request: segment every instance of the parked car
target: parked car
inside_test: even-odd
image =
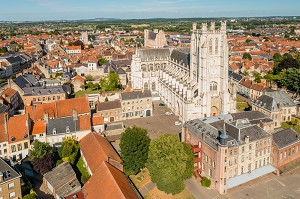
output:
[[[173,113],[171,112],[165,112],[165,115],[173,115]]]
[[[181,125],[181,121],[176,121],[174,124],[177,126]]]
[[[163,103],[160,103],[159,106],[167,106]]]

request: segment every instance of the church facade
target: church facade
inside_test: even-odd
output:
[[[150,90],[154,93],[158,93],[165,104],[184,122],[199,118],[219,115],[221,114],[234,113],[236,109],[236,97],[235,86],[228,77],[228,50],[226,30],[226,22],[221,22],[220,30],[215,28],[215,24],[213,21],[210,26],[203,22],[201,29],[197,29],[197,24],[193,24],[190,48],[178,48],[172,49],[168,48],[162,49],[138,49],[136,53],[133,57],[131,66],[132,84],[133,88],[138,89]]]

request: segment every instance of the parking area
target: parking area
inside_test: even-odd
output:
[[[230,199],[258,199],[262,198],[267,199],[296,199],[300,198],[300,168],[299,168],[289,173],[287,173],[281,176],[277,176],[273,174],[261,178],[256,181],[249,183],[228,191],[227,198]]]
[[[141,118],[125,120],[123,122],[125,126],[126,127],[131,126],[135,126],[133,125],[147,129],[150,137],[152,139],[163,133],[169,133],[179,135],[181,131],[181,125],[175,126],[175,122],[179,120],[178,116],[172,115],[165,115],[166,112],[171,112],[171,110],[165,106],[160,106],[158,105],[162,102],[158,101],[154,101],[156,102],[153,102],[153,116]]]

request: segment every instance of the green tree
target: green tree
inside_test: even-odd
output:
[[[262,77],[260,73],[256,72],[254,72],[253,75],[255,79],[254,78],[254,82],[258,83],[262,83],[261,82]]]
[[[274,70],[274,74],[278,74],[279,73],[284,69],[295,68],[299,68],[299,64],[296,59],[288,57],[286,58],[285,58],[276,66],[275,66]]]
[[[30,193],[24,196],[23,199],[38,199],[36,192],[32,190],[30,190]]]
[[[93,44],[89,44],[88,47],[89,48],[94,48]]]
[[[184,188],[184,180],[192,175],[192,169],[193,161],[191,161],[191,153],[184,144],[180,142],[178,136],[169,134],[164,134],[151,141],[149,148],[148,159],[146,166],[149,170],[151,177],[152,181],[157,183],[157,188],[168,193],[177,194],[181,192]]]
[[[58,150],[60,156],[64,161],[68,161],[70,163],[74,165],[75,161],[77,160],[78,154],[80,148],[78,142],[73,138],[65,138],[62,143],[62,147],[60,147],[59,152]]]
[[[283,85],[287,87],[289,90],[294,91],[300,93],[300,70],[295,68],[291,68],[287,69],[283,78]]]
[[[105,101],[106,102],[110,101],[109,100],[106,96]]]
[[[42,158],[45,155],[49,153],[52,153],[52,149],[48,143],[41,142],[37,140],[35,140],[32,144],[34,149],[30,150],[30,160],[34,160],[38,158]]]
[[[119,76],[118,75],[115,71],[110,71],[108,75],[100,80],[100,86],[101,90],[105,92],[106,91],[113,91],[120,90],[122,87]]]
[[[94,80],[93,76],[88,74],[88,75],[85,76],[85,80],[88,81],[93,81]]]
[[[244,53],[242,59],[247,59],[251,61],[252,59],[252,57],[250,53]]]
[[[148,157],[148,153],[150,141],[150,139],[147,134],[147,130],[145,129],[134,126],[135,127],[128,127],[122,134],[120,141],[121,156],[123,161],[124,168],[127,175],[137,174],[140,170],[140,169],[144,168],[146,162]]]
[[[98,60],[99,66],[100,66],[104,65],[107,61],[105,58],[98,58]]]

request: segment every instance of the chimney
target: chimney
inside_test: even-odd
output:
[[[47,124],[48,124],[49,120],[49,116],[48,113],[44,113],[44,123]]]
[[[250,139],[250,137],[249,136],[245,136],[245,143],[249,143]]]
[[[73,120],[78,120],[78,114],[76,109],[73,109],[72,112]]]

